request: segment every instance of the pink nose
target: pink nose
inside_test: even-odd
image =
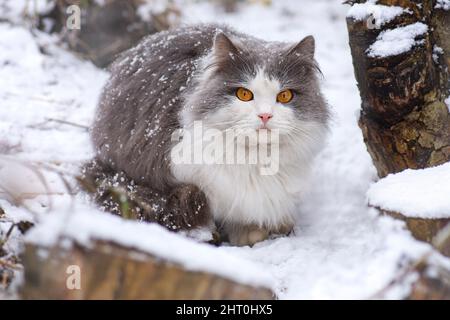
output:
[[[258,117],[260,118],[264,125],[274,116],[270,113],[261,113],[263,114],[259,114]]]

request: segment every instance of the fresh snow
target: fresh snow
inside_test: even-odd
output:
[[[357,121],[361,103],[354,76],[345,20],[347,8],[338,0],[304,0],[299,8],[297,0],[273,1],[273,6],[243,5],[237,14],[225,14],[210,3],[186,1],[183,6],[184,22],[225,22],[240,30],[268,40],[297,41],[310,34],[315,36],[317,45],[316,56],[324,75],[323,89],[334,114],[328,145],[319,156],[315,170],[315,180],[307,197],[299,208],[299,219],[293,235],[261,242],[252,248],[224,246],[207,248],[179,235],[169,234],[157,226],[141,225],[104,216],[80,194],[72,195],[62,187],[57,172],[76,173],[81,162],[93,155],[86,129],[73,125],[90,126],[99,94],[108,74],[88,62],[80,60],[59,46],[56,38],[36,31],[30,32],[27,27],[0,22],[0,63],[2,70],[0,81],[0,152],[11,158],[20,160],[13,172],[6,175],[13,190],[33,179],[36,185],[34,191],[40,191],[39,179],[28,178],[35,168],[41,168],[53,191],[51,196],[26,197],[23,202],[29,210],[5,200],[0,200],[0,206],[6,211],[6,217],[0,219],[0,235],[4,235],[14,221],[25,218],[40,222],[38,228],[30,234],[30,241],[42,241],[60,236],[60,230],[68,230],[77,241],[86,240],[88,235],[118,239],[130,245],[157,252],[176,244],[189,249],[192,255],[206,256],[203,261],[208,261],[214,257],[235,257],[234,272],[258,281],[266,276],[251,277],[252,270],[261,270],[274,280],[274,291],[280,299],[359,299],[370,298],[399,274],[401,266],[430,250],[430,246],[415,240],[404,229],[404,224],[387,217],[378,217],[377,212],[367,206],[366,192],[377,175],[366,149]],[[19,254],[24,240],[16,228],[7,243],[7,249]],[[68,212],[73,213],[75,221],[62,229],[49,230],[49,225],[62,223]],[[408,286],[401,286],[389,293],[389,298],[402,298],[408,291]],[[229,272],[230,267],[210,263],[207,267],[218,273]],[[182,253],[169,251],[161,253],[182,262]],[[19,7],[26,0],[8,1],[0,0],[1,3]],[[108,228],[97,224],[106,219]],[[4,173],[13,165],[3,164]],[[73,124],[64,123],[53,120],[63,120]],[[10,15],[21,10],[11,10]]]
[[[437,0],[437,2],[435,6],[436,9],[450,10],[450,0]]]
[[[366,20],[370,18],[375,20],[373,28],[379,28],[385,24],[388,23],[398,16],[404,13],[405,11],[402,7],[394,6],[388,6],[376,4],[378,0],[370,0],[364,3],[357,3],[353,4],[346,16],[353,19],[357,21],[362,21]]]
[[[409,217],[424,218],[450,218],[450,162],[436,167],[414,170],[408,169],[396,174],[391,174],[372,185],[367,193],[369,204],[387,210],[397,212]]]
[[[416,40],[417,37],[425,34],[428,30],[428,26],[420,21],[406,26],[384,31],[378,36],[376,41],[368,48],[368,57],[385,57],[397,55],[409,51],[416,45],[422,42]]]
[[[433,47],[433,51],[432,58],[433,56],[433,60],[437,65],[439,62],[439,56],[444,54],[444,50],[440,47],[436,45]]]

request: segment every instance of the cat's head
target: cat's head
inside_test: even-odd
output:
[[[200,120],[208,127],[223,130],[232,128],[239,130],[278,129],[281,137],[293,138],[298,137],[311,138],[326,131],[329,116],[329,110],[320,91],[318,80],[319,69],[314,59],[315,43],[312,35],[295,44],[266,42],[250,37],[246,38],[229,36],[220,31],[215,37],[212,50],[203,62],[194,91],[188,96],[182,118],[184,126]]]

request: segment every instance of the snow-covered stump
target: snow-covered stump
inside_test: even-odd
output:
[[[415,238],[432,244],[436,244],[435,238],[446,226],[450,224],[450,203],[449,199],[450,191],[450,162],[439,166],[431,168],[416,170],[409,169],[397,174],[391,174],[372,185],[367,194],[369,205],[379,209],[381,213],[386,214],[395,218],[405,221],[406,226]],[[448,239],[439,245],[438,249],[445,255],[450,256],[450,231],[448,237]]]
[[[96,242],[91,249],[77,245],[68,250],[63,247],[57,247],[49,250],[49,254],[44,260],[41,256],[40,246],[27,245],[23,259],[25,267],[25,284],[22,290],[22,298],[29,299],[273,299],[273,294],[270,289],[242,284],[212,273],[186,270],[181,266],[151,255],[112,243]],[[80,289],[76,288],[77,283],[75,278],[78,267],[81,273]]]
[[[23,257],[24,273],[24,284],[21,290],[21,297],[27,299],[273,299],[273,280],[271,276],[247,260],[241,260],[210,245],[200,243],[177,234],[170,232],[158,225],[127,220],[105,213],[101,213],[91,210],[91,212],[56,213],[48,217],[29,232]]]
[[[450,161],[450,109],[448,105],[449,79],[447,64],[450,52],[449,35],[450,29],[448,9],[445,5],[441,7],[431,0],[424,1],[419,4],[407,1],[400,4],[396,1],[382,0],[354,4],[349,12],[347,22],[354,67],[362,102],[362,107],[359,123],[363,133],[365,143],[380,177],[399,172],[409,168],[415,169],[433,167]],[[449,212],[439,212],[440,217],[416,217],[412,211],[401,212],[384,208],[382,203],[379,207],[385,213],[405,221],[407,226],[416,238],[429,242],[446,223]]]
[[[379,209],[381,213],[405,221],[405,225],[417,239],[436,244],[436,237],[441,238],[437,247],[444,254],[450,254],[450,245],[448,239],[442,239],[442,231],[450,218],[449,198],[450,190],[450,164],[444,164],[450,160],[450,140],[449,73],[448,68],[450,49],[449,0],[427,0],[419,2],[388,0],[348,1],[352,6],[347,17],[347,24],[355,74],[362,102],[359,124],[368,150],[381,180],[368,191],[369,205]],[[450,298],[450,272],[442,272],[434,278],[424,271],[413,283],[409,299]],[[436,167],[422,171],[405,170]],[[425,260],[423,270],[429,266]],[[389,174],[401,173],[393,176]]]

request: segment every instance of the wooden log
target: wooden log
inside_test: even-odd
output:
[[[428,219],[412,217],[408,217],[400,213],[389,211],[383,210],[378,208],[383,215],[387,215],[405,222],[407,228],[415,238],[421,241],[427,242],[434,245],[434,240],[438,233],[446,227],[450,222],[450,218],[434,219]],[[445,255],[450,257],[450,240],[442,246],[443,247],[438,248],[441,253]]]
[[[24,285],[21,291],[21,297],[25,299],[273,299],[274,295],[270,289],[262,287],[254,287],[237,282],[212,273],[193,271],[188,270],[179,265],[140,251],[109,242],[97,241],[89,248],[75,244],[69,249],[60,246],[49,249],[42,248],[33,244],[27,244],[23,258],[23,263],[25,267],[25,278]],[[80,271],[80,289],[72,288],[70,281],[70,266],[78,266]]]
[[[409,294],[405,299],[410,300],[450,300],[450,271],[447,269],[434,266],[426,265],[419,269],[419,278],[412,285],[411,290]]]

